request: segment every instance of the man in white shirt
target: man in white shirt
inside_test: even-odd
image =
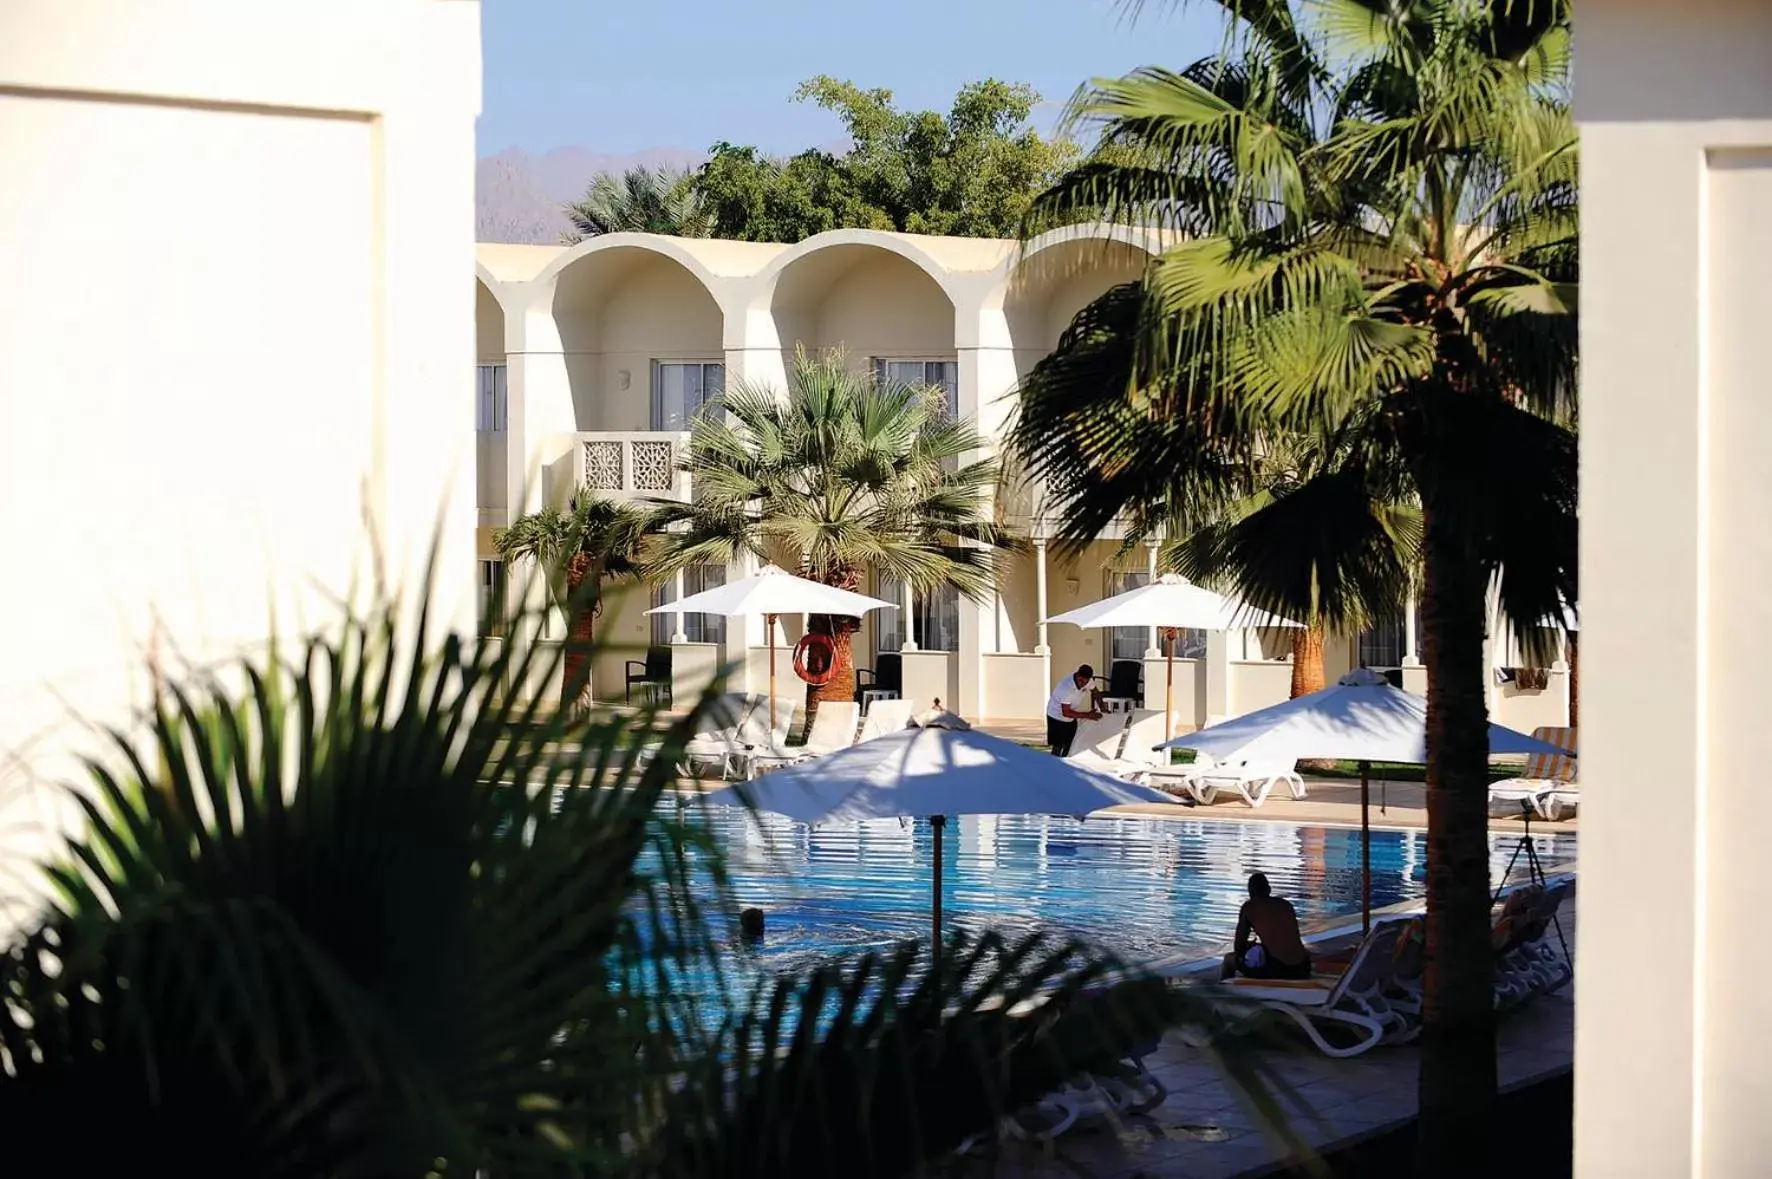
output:
[[[1048,743],[1053,754],[1061,757],[1068,756],[1080,719],[1096,719],[1101,715],[1091,685],[1094,677],[1093,668],[1083,664],[1075,672],[1059,681],[1051,692],[1046,708]]]

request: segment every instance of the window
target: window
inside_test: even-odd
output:
[[[477,611],[478,635],[497,638],[505,633],[506,572],[504,562],[497,560],[481,560]]]
[[[688,611],[682,615],[684,634],[688,642],[720,644],[725,641],[725,617]],[[721,565],[697,565],[684,568],[683,577],[685,595],[692,595],[724,585],[726,581],[726,568]],[[675,631],[677,615],[668,613],[652,616],[652,644],[656,646],[669,645]],[[675,577],[652,590],[652,604],[655,608],[675,601]]]
[[[897,360],[877,358],[873,361],[874,380],[881,385],[892,383],[914,386],[929,386],[942,389],[945,395],[948,415],[952,416],[957,413],[957,363],[952,361]]]
[[[477,429],[481,431],[504,431],[507,427],[507,367],[504,363],[492,364],[479,364],[477,372]]]
[[[958,650],[959,593],[958,588],[948,583],[932,594],[916,594],[913,601],[914,637],[920,650],[949,652]],[[902,650],[905,641],[901,582],[887,575],[877,575],[875,597],[901,604],[899,609],[874,611],[873,617],[876,621],[876,651],[884,654]]]
[[[1144,627],[1107,627],[1107,643],[1108,667],[1100,670],[1107,675],[1114,661],[1126,660],[1143,661],[1150,635],[1149,629]],[[1176,637],[1174,654],[1176,658],[1191,659],[1205,658],[1206,631],[1194,629],[1182,629]],[[1138,588],[1150,582],[1148,571],[1111,571],[1107,573],[1106,595],[1112,596]],[[1162,651],[1164,640],[1159,631],[1157,648]]]
[[[708,401],[720,396],[724,387],[724,364],[715,362],[655,362],[653,366],[651,428],[660,431],[686,431]]]
[[[1357,660],[1360,667],[1386,670],[1401,667],[1405,651],[1405,635],[1403,618],[1399,615],[1381,621],[1360,634],[1358,641]]]

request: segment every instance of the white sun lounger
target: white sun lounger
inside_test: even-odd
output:
[[[1520,807],[1529,806],[1542,818],[1550,822],[1561,818],[1564,808],[1575,810],[1578,804],[1579,792],[1575,784],[1577,729],[1570,727],[1540,727],[1533,730],[1532,737],[1559,747],[1560,753],[1536,753],[1529,756],[1523,776],[1493,783],[1488,790],[1490,803],[1505,806],[1509,813],[1517,813]]]
[[[1335,979],[1314,978],[1300,981],[1233,979],[1223,984],[1231,998],[1259,1004],[1259,1009],[1278,1012],[1293,1020],[1325,1055],[1338,1058],[1359,1055],[1387,1039],[1404,1039],[1412,1029],[1410,1023],[1382,994],[1392,975],[1398,942],[1409,919],[1395,918],[1376,922],[1361,942],[1345,970]],[[1360,1035],[1350,1046],[1332,1044],[1322,1033],[1325,1025],[1354,1030]]]
[[[825,701],[820,703],[803,746],[748,750],[742,761],[744,777],[753,780],[762,769],[798,762],[851,745],[855,742],[860,714],[860,705],[853,701]]]
[[[1227,763],[1204,767],[1189,775],[1178,779],[1199,805],[1210,805],[1221,790],[1235,790],[1252,809],[1263,805],[1275,786],[1282,782],[1286,783],[1294,801],[1306,798],[1305,786],[1293,763],[1259,762]]]
[[[1119,755],[1130,718],[1128,713],[1107,713],[1095,719],[1082,719],[1077,722],[1077,728],[1066,760],[1093,770],[1113,774],[1119,764]]]
[[[1118,756],[1097,760],[1092,752],[1080,760],[1089,767],[1127,780],[1141,780],[1148,774],[1166,767],[1168,754],[1155,748],[1164,740],[1164,716],[1160,710],[1137,709],[1128,713],[1129,722],[1123,729],[1123,742]],[[1087,724],[1108,722],[1114,715],[1102,717],[1102,722],[1081,722]],[[1080,751],[1073,745],[1073,759]],[[1083,733],[1080,724],[1078,737],[1080,743]]]
[[[915,714],[917,702],[909,699],[880,699],[872,702],[863,721],[862,728],[857,744],[909,727],[911,717]]]

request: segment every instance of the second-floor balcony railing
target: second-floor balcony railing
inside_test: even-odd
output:
[[[671,431],[613,432],[584,432],[577,435],[578,483],[584,490],[617,499],[663,498],[684,501],[689,500],[689,475],[677,469],[689,442],[690,433]]]

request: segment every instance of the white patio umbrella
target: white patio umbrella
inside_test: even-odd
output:
[[[1086,628],[1128,627],[1156,627],[1172,631],[1183,629],[1218,630],[1271,627],[1300,627],[1298,623],[1266,613],[1188,582],[1178,575],[1164,574],[1154,581],[1106,599],[1044,620],[1049,623],[1067,623]],[[1165,704],[1165,737],[1173,735],[1173,715],[1169,705],[1173,685],[1174,639],[1172,634],[1167,649]]]
[[[933,927],[937,955],[940,947],[943,856],[942,838],[947,816],[975,814],[1055,814],[1081,817],[1107,807],[1136,802],[1170,803],[1173,799],[1159,791],[1121,781],[1043,752],[972,729],[924,727],[905,729],[787,767],[710,794],[706,801],[716,805],[754,807],[808,823],[836,820],[928,817],[934,831]]]
[[[1165,742],[1161,748],[1190,748],[1217,758],[1290,763],[1299,759],[1354,760],[1360,765],[1363,898],[1363,923],[1370,925],[1369,766],[1373,761],[1414,764],[1426,762],[1426,698],[1396,687],[1370,669],[1358,669],[1343,676],[1336,685]],[[1490,724],[1489,745],[1491,754],[1563,753],[1558,747],[1506,727]]]
[[[771,564],[750,576],[647,611],[648,615],[693,612],[732,617],[761,615],[765,617],[769,651],[769,716],[771,732],[775,726],[775,623],[781,614],[821,614],[858,617],[874,609],[895,609],[895,604],[793,575]]]

